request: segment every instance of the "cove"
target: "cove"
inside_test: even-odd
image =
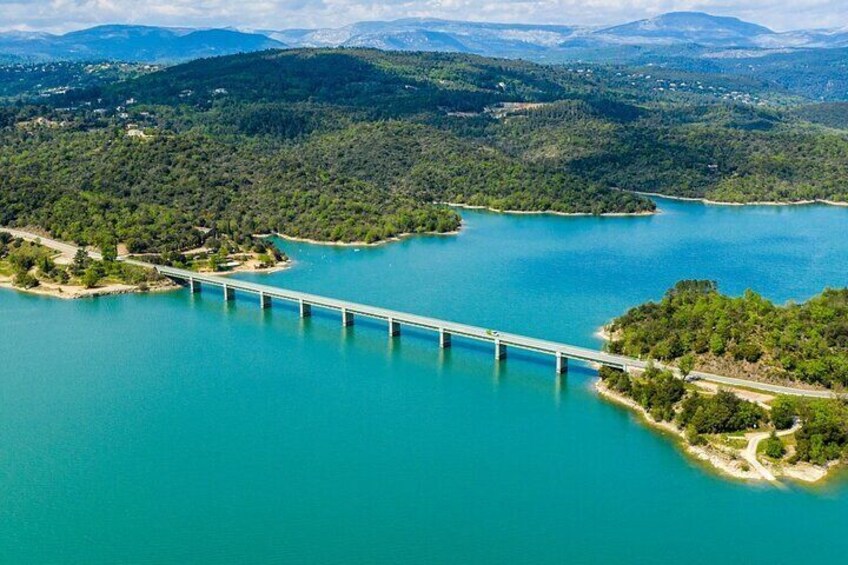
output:
[[[549,361],[512,352],[505,364],[494,364],[490,351],[457,341],[451,350],[440,351],[434,337],[405,329],[402,338],[389,341],[383,326],[362,321],[344,330],[336,317],[317,313],[306,321],[284,306],[261,311],[256,300],[244,297],[225,305],[219,292],[206,288],[202,294],[134,295],[82,301],[60,301],[0,291],[0,563],[443,563],[654,563],[681,560],[691,563],[770,563],[842,559],[848,549],[848,484],[843,476],[815,488],[772,489],[727,481],[686,458],[675,445],[592,392],[593,371],[575,366],[557,387]],[[341,248],[279,242],[296,263],[289,271],[253,278],[259,282],[587,346],[599,346],[594,330],[629,307],[659,296],[679,278],[710,278],[735,295],[750,287],[776,301],[802,300],[829,286],[848,285],[848,210],[834,207],[723,207],[658,199],[662,214],[641,218],[514,216],[464,210],[465,226],[457,237],[418,237],[379,247]]]

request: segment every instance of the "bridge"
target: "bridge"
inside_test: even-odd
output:
[[[338,313],[342,326],[352,326],[357,316],[384,322],[390,339],[400,336],[402,325],[431,331],[437,334],[440,348],[450,348],[452,335],[490,344],[496,361],[506,359],[508,347],[548,355],[553,358],[556,376],[567,374],[569,361],[576,361],[628,371],[644,371],[649,362],[637,358],[511,333],[506,333],[475,326],[306,293],[214,275],[209,275],[172,267],[156,265],[121,258],[124,262],[155,269],[162,275],[184,283],[194,293],[200,292],[203,285],[220,287],[225,301],[234,300],[236,291],[258,296],[260,308],[270,308],[274,299],[298,306],[301,318],[309,317],[314,307]],[[837,395],[830,391],[790,387],[697,371],[693,371],[687,376],[692,379],[703,380],[726,386],[746,388],[771,393],[820,398],[832,398]],[[671,370],[682,379],[680,372],[676,367],[655,363],[658,368]]]
[[[492,344],[495,360],[504,360],[509,347],[550,355],[554,358],[557,376],[567,372],[569,359],[625,370],[644,370],[648,364],[643,360],[521,335],[497,332],[489,329],[375,307],[279,288],[138,261],[128,257],[119,257],[119,261],[145,268],[157,270],[160,274],[184,283],[194,292],[200,291],[202,284],[221,287],[225,300],[234,300],[236,291],[258,295],[261,308],[270,307],[274,299],[296,304],[302,317],[311,316],[312,306],[338,312],[344,326],[352,325],[356,315],[385,322],[390,337],[399,337],[402,325],[430,330],[438,334],[440,347],[450,347],[452,334]],[[777,385],[744,378],[730,377],[693,370],[689,378],[702,380],[725,386],[745,388],[770,393],[819,398],[847,397],[833,391]],[[29,232],[0,226],[0,230],[40,244],[71,256],[78,250],[76,246]],[[678,377],[682,376],[676,368],[657,363],[657,367],[672,370]],[[89,257],[100,259],[99,254],[88,250]]]
[[[569,360],[592,363],[624,370],[644,369],[648,363],[638,359],[571,345],[510,333],[504,333],[484,328],[336,299],[218,276],[202,274],[168,266],[152,266],[162,275],[185,283],[193,293],[200,292],[203,284],[221,288],[224,301],[234,300],[236,291],[258,296],[260,308],[269,308],[274,300],[284,301],[297,306],[301,317],[309,317],[314,307],[339,313],[342,326],[352,326],[357,316],[385,322],[389,337],[399,337],[403,325],[431,331],[437,335],[440,347],[447,348],[451,346],[451,337],[456,336],[491,344],[495,360],[500,361],[506,358],[508,347],[553,356],[556,374],[561,375],[567,373]]]

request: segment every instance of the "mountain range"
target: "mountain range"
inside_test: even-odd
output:
[[[271,49],[312,47],[374,48],[382,50],[463,53],[547,63],[575,62],[626,65],[633,67],[656,66],[691,73],[718,73],[744,76],[773,84],[791,94],[821,100],[848,100],[848,27],[780,32],[732,17],[720,17],[698,12],[676,12],[611,27],[487,23],[428,19],[362,22],[338,28],[267,30],[201,29],[116,25],[100,26],[61,35],[24,32],[0,32],[0,62],[15,63],[54,61],[115,61],[170,64],[201,58]]]
[[[287,47],[369,47],[388,50],[445,51],[540,60],[628,60],[656,52],[713,57],[745,57],[789,50],[848,47],[848,28],[841,28],[779,32],[732,17],[721,17],[698,12],[672,12],[657,17],[610,27],[594,27],[559,25],[510,24],[422,19],[362,22],[338,28],[270,30],[199,29],[114,25],[100,26],[59,35],[36,32],[0,32],[0,55],[25,60],[82,60],[105,59],[141,62],[175,62],[203,57]]]
[[[806,30],[781,33],[731,17],[721,17],[698,12],[673,12],[656,17],[611,27],[590,27],[555,25],[505,24],[452,21],[433,19],[405,19],[382,22],[363,22],[344,27],[308,30],[263,31],[270,37],[295,46],[320,47],[343,46],[411,50],[450,50],[502,56],[510,52],[555,52],[575,48],[621,46],[675,46],[694,45],[713,48],[745,48],[768,49],[842,47],[848,45],[848,29]]]
[[[135,62],[164,63],[177,62],[199,58],[287,47],[282,43],[261,34],[225,29],[207,29],[169,28],[146,26],[105,25],[59,35],[36,32],[10,32],[0,33],[0,56],[25,61],[84,60],[88,61],[111,60]]]

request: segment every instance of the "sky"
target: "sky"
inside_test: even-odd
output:
[[[234,27],[242,29],[280,29],[304,27],[338,27],[359,21],[411,17],[427,17],[494,22],[599,25],[610,25],[650,17],[670,11],[690,10],[737,17],[781,31],[805,28],[848,28],[848,0],[436,0],[0,0],[0,30],[34,30],[61,32],[108,23],[198,27]]]

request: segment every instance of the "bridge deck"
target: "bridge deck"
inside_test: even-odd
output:
[[[405,325],[436,331],[444,331],[453,335],[510,347],[587,362],[618,368],[644,369],[646,362],[630,357],[611,354],[601,351],[510,333],[503,333],[480,327],[342,300],[270,286],[163,266],[155,266],[158,272],[171,278],[211,285],[297,303],[302,302],[311,306],[337,311],[344,311],[356,315],[384,321],[391,321]]]
[[[647,362],[633,357],[617,355],[582,347],[510,333],[503,333],[480,327],[351,302],[292,290],[213,275],[208,275],[171,267],[152,265],[127,259],[126,262],[155,269],[163,275],[175,279],[218,286],[233,291],[240,291],[277,299],[366,317],[464,337],[493,344],[497,350],[504,346],[552,355],[558,358],[557,369],[561,368],[559,361],[567,359],[627,370],[631,369],[642,370],[648,366]],[[830,391],[796,388],[702,372],[693,371],[689,377],[728,386],[741,387],[772,393],[821,398],[831,398],[838,395]],[[680,378],[677,368],[657,363],[657,367],[673,370]]]
[[[474,339],[557,355],[557,368],[562,360],[569,359],[591,362],[618,368],[624,367],[641,369],[647,366],[645,362],[631,357],[608,354],[604,352],[513,334],[497,334],[482,328],[347,302],[265,285],[257,284],[141,262],[128,257],[120,257],[119,260],[145,268],[152,268],[169,277],[186,281],[192,280],[257,294],[261,297],[300,302],[336,310],[344,308],[353,313],[383,320],[392,320],[392,325],[405,324],[438,331],[448,337],[451,332]],[[730,377],[695,371],[689,376],[726,386],[746,388],[770,393],[822,398],[847,397],[827,390],[816,390],[776,385],[743,378]],[[35,241],[64,253],[74,254],[78,248],[69,244],[24,231],[7,228],[0,226],[0,231],[10,232],[13,236]],[[89,256],[100,260],[100,254],[88,251]]]

